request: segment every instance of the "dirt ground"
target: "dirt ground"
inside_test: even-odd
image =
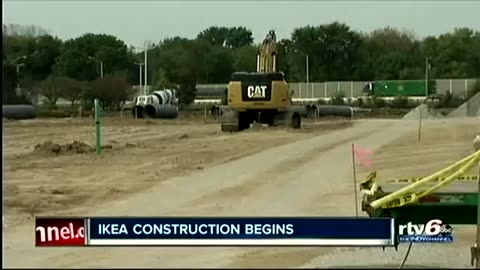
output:
[[[104,144],[108,146],[101,158],[89,149],[94,143],[94,128],[90,120],[33,120],[4,123],[4,174],[5,201],[7,215],[5,235],[7,267],[248,267],[343,267],[355,265],[395,265],[403,253],[380,257],[383,251],[368,249],[372,254],[362,254],[366,249],[318,248],[122,248],[55,249],[34,248],[31,234],[34,216],[43,215],[158,215],[261,216],[265,215],[332,216],[348,216],[355,213],[352,185],[351,143],[375,150],[374,165],[381,178],[405,177],[429,174],[473,152],[472,142],[475,134],[480,134],[479,120],[424,120],[421,141],[418,141],[418,122],[406,120],[388,120],[324,121],[308,123],[299,131],[280,129],[256,129],[234,134],[220,132],[218,124],[192,120],[152,121],[105,118]],[[425,255],[412,260],[411,265],[435,265],[439,267],[469,267],[468,246],[473,243],[473,229],[461,228],[456,231],[457,242],[437,252],[438,246],[418,252]],[[86,143],[86,147],[59,147],[74,141]],[[359,167],[359,180],[370,171]],[[35,148],[46,141],[52,144]]]
[[[199,123],[194,120],[158,121],[152,120],[134,120],[127,118],[106,118],[103,129],[105,149],[102,157],[98,157],[95,152],[95,128],[89,119],[80,119],[57,120],[42,119],[8,122],[4,128],[5,177],[7,220],[8,224],[14,225],[38,215],[74,215],[81,214],[83,209],[87,209],[112,200],[127,197],[168,179],[237,159],[271,147],[307,138],[333,130],[345,128],[354,125],[349,121],[319,122],[313,125],[309,124],[301,131],[291,130],[287,131],[283,128],[269,129],[254,129],[237,134],[220,132],[218,123]]]

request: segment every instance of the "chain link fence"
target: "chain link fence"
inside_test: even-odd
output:
[[[294,91],[293,98],[332,98],[340,94],[341,94],[347,98],[352,97],[357,97],[362,94],[362,90],[369,81],[342,81],[340,82],[312,82],[308,83],[304,82],[289,83],[290,89]],[[437,93],[443,94],[448,92],[458,97],[463,97],[467,96],[468,92],[473,89],[475,82],[476,84],[477,79],[437,79]],[[227,84],[199,84],[197,86],[198,92],[205,93],[206,96],[217,96],[213,93],[218,93],[219,91],[227,88]]]

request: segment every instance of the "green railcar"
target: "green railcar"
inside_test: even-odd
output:
[[[375,81],[373,84],[373,95],[381,97],[389,97],[402,96],[406,97],[425,96],[426,93],[425,88],[425,80],[413,80],[409,81]],[[428,83],[428,95],[436,94],[436,81],[431,79]]]

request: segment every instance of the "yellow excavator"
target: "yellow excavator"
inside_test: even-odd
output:
[[[269,126],[282,125],[288,125],[295,129],[301,128],[301,121],[302,115],[306,114],[306,108],[298,106],[292,106],[292,93],[286,80],[283,72],[278,71],[277,50],[277,44],[275,31],[271,30],[261,45],[260,53],[257,57],[257,71],[252,73],[244,72],[236,72],[232,74],[227,90],[227,106],[223,109],[221,127],[222,131],[227,131],[232,132],[248,129],[252,123],[268,124]]]

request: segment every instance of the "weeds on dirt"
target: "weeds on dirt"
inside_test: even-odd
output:
[[[436,108],[456,108],[463,104],[463,102],[466,100],[462,98],[455,96],[451,93],[449,92],[447,92],[444,94],[439,95],[439,101],[433,106]]]
[[[95,152],[95,147],[91,146],[84,142],[76,141],[62,145],[48,141],[44,142],[44,143],[36,145],[33,151],[35,154],[48,155],[53,155],[57,156],[61,155],[78,154],[87,154]],[[114,149],[113,145],[105,144],[107,145],[102,145],[102,149],[107,150],[112,150]],[[129,147],[129,148],[137,146],[136,145],[126,143],[125,148]]]
[[[37,144],[34,149],[34,153],[41,154],[51,155],[74,154],[85,154],[90,153],[95,151],[95,148],[83,142],[75,141],[72,143],[68,143],[64,145],[57,144],[50,141],[48,141],[41,144]]]

